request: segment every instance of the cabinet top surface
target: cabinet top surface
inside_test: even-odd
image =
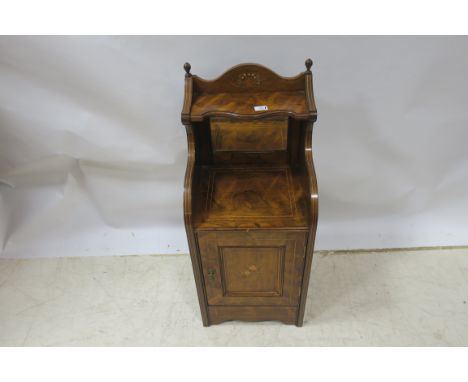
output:
[[[264,118],[270,116],[287,116],[299,119],[316,119],[316,110],[312,87],[312,74],[307,60],[306,64],[307,70],[294,77],[283,77],[263,66],[256,64],[243,64],[233,67],[214,80],[206,80],[190,73],[190,65],[186,64],[185,96],[182,117],[184,123],[201,121],[205,118],[216,116],[229,118],[248,119]]]
[[[196,95],[192,106],[191,117],[192,121],[200,121],[206,116],[214,116],[253,117],[269,115],[289,115],[299,117],[306,119],[309,115],[304,91],[279,92],[246,93],[226,93],[204,94]]]

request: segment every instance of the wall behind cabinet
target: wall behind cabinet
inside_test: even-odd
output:
[[[3,257],[71,256],[182,253],[187,251],[182,215],[182,194],[186,155],[186,138],[180,119],[183,91],[183,62],[190,61],[194,73],[206,78],[214,78],[233,65],[243,62],[257,62],[270,67],[282,75],[295,75],[304,70],[304,59],[313,58],[314,85],[319,116],[315,128],[313,145],[320,193],[320,209],[316,249],[373,248],[468,244],[468,37],[183,37],[0,37],[0,241]]]

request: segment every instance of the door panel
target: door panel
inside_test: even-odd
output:
[[[298,304],[302,277],[305,248],[305,233],[273,231],[265,232],[231,231],[217,232],[198,232],[198,238],[208,301],[208,305],[286,305],[293,306]]]

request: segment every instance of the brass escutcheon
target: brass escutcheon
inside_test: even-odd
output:
[[[216,271],[213,269],[208,269],[207,274],[208,272],[208,275],[211,280],[215,280]]]

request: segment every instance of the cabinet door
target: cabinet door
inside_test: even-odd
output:
[[[271,231],[267,232],[232,231],[216,232],[198,232],[198,238],[208,302],[209,305],[285,305],[294,306],[298,304],[302,280],[305,249],[305,233],[297,232]]]

